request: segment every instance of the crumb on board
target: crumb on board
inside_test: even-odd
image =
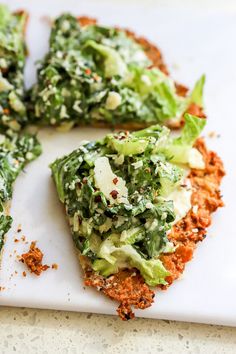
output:
[[[218,134],[218,133],[214,131],[211,131],[207,134],[209,138],[220,138],[220,134]]]
[[[25,271],[23,271],[22,274],[25,278],[26,276],[27,275]]]
[[[210,138],[214,138],[216,136],[216,132],[212,131],[211,130],[208,134],[209,139]]]
[[[51,27],[53,23],[53,19],[49,16],[48,15],[44,15],[40,17],[40,20]]]
[[[44,265],[42,264],[43,254],[41,250],[37,247],[36,248],[36,243],[35,241],[31,242],[31,243],[29,251],[26,253],[22,254],[20,259],[23,264],[24,262],[32,274],[33,273],[38,276],[44,271],[45,271],[49,268],[51,268],[47,265]]]
[[[14,241],[15,243],[19,242],[19,239],[15,238]]]
[[[53,269],[57,270],[58,268],[58,264],[54,263],[53,263],[51,267]]]
[[[5,289],[5,287],[1,286],[0,287],[0,291],[6,290]]]
[[[22,231],[22,227],[20,223],[17,228],[17,233],[20,233]]]

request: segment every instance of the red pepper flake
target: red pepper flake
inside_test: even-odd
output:
[[[38,276],[40,275],[42,271],[46,271],[49,268],[51,268],[47,265],[42,265],[43,254],[40,249],[36,247],[36,242],[31,242],[30,248],[28,252],[26,253],[21,255],[21,261],[26,264],[26,265],[30,271]]]
[[[110,194],[111,195],[113,199],[117,199],[118,191],[114,190],[112,190]]]
[[[21,224],[19,224],[17,229],[17,233],[20,233],[22,230]]]
[[[116,176],[113,180],[113,183],[116,185],[118,182],[118,178]]]
[[[57,270],[58,269],[58,265],[55,263],[54,264],[53,263],[51,267],[53,267],[51,268]]]
[[[8,108],[4,108],[3,111],[3,112],[5,115],[9,115],[10,114],[10,110]]]
[[[85,71],[86,74],[89,75],[91,74],[91,69],[87,68]]]
[[[16,243],[19,242],[19,239],[14,239],[15,244]]]
[[[25,278],[26,276],[26,272],[24,270],[22,274]]]
[[[7,73],[9,69],[7,68],[0,68],[0,72],[4,73],[3,74]]]
[[[98,195],[97,196],[96,195],[94,199],[96,203],[102,202],[101,201],[101,197],[102,196]]]

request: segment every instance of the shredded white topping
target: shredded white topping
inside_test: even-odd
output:
[[[128,203],[128,190],[126,186],[126,182],[120,177],[113,173],[109,161],[108,157],[100,157],[95,160],[94,175],[96,185],[105,196],[109,200],[111,204],[124,203]]]

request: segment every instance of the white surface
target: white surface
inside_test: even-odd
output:
[[[198,248],[193,261],[187,265],[184,278],[174,284],[165,292],[158,293],[155,303],[150,309],[136,312],[138,316],[223,324],[236,325],[236,259],[235,255],[236,243],[234,222],[236,191],[235,182],[236,165],[235,150],[235,116],[236,70],[235,71],[236,51],[233,45],[236,32],[236,12],[188,10],[158,8],[151,4],[126,6],[126,10],[118,4],[81,2],[67,0],[66,2],[40,0],[40,2],[21,1],[20,7],[29,9],[31,17],[27,34],[31,54],[26,72],[28,84],[34,81],[32,62],[42,57],[42,53],[46,50],[48,29],[46,23],[40,19],[42,15],[49,14],[53,17],[65,10],[70,10],[77,14],[89,14],[97,17],[105,24],[116,24],[129,27],[146,36],[158,44],[162,50],[175,78],[181,82],[191,85],[204,71],[207,76],[206,95],[206,105],[209,118],[207,130],[220,132],[222,138],[209,140],[209,144],[218,151],[224,160],[227,174],[222,187],[226,207],[218,211],[214,218],[213,226],[208,231],[209,236]],[[62,209],[58,201],[54,187],[50,178],[50,172],[47,166],[54,158],[70,151],[78,145],[80,140],[101,137],[106,131],[84,129],[76,129],[66,135],[49,131],[40,132],[45,153],[27,168],[27,173],[21,175],[17,181],[12,206],[12,212],[14,223],[12,230],[8,235],[1,267],[0,284],[7,288],[0,293],[0,304],[5,305],[21,306],[107,313],[115,313],[115,304],[91,289],[84,290],[79,266]],[[19,254],[27,249],[27,245],[14,242],[16,228],[20,222],[27,240],[37,240],[39,247],[45,252],[45,264],[59,263],[59,270],[49,270],[38,278],[28,275],[24,279],[22,275],[23,265],[17,261],[13,249]],[[17,1],[11,1],[12,8],[18,8]],[[19,273],[11,276],[16,269]]]

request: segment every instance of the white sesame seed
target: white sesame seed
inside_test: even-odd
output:
[[[151,209],[153,206],[154,205],[150,202],[148,202],[147,204],[146,202],[146,207],[147,209]]]
[[[197,228],[193,228],[192,231],[194,233],[196,233],[200,230]]]
[[[140,160],[136,162],[131,164],[134,168],[135,169],[141,168],[143,166],[143,162],[144,161]]]

